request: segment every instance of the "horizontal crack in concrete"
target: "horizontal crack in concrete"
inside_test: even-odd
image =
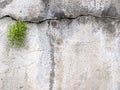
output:
[[[22,20],[25,22],[30,23],[34,23],[39,24],[47,21],[58,20],[66,20],[64,19],[72,20],[76,19],[80,17],[92,17],[96,18],[109,19],[120,20],[120,17],[116,17],[108,16],[100,16],[89,14],[87,14],[85,15],[82,14],[76,17],[66,17],[58,19],[59,18],[51,18],[37,21],[36,21]],[[17,21],[19,19],[14,18],[14,17],[9,15],[5,15],[5,16],[0,17],[0,19],[7,18],[11,18],[13,20]]]

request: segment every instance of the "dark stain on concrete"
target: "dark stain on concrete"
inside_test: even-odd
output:
[[[115,36],[116,28],[115,30],[115,25],[111,23],[109,23],[105,24],[105,26],[103,27],[103,31],[106,35],[110,35]]]
[[[14,0],[5,0],[1,2],[0,3],[0,8],[4,8],[5,7],[13,1]]]
[[[60,39],[57,39],[56,43],[57,45],[61,45],[63,43],[63,39],[59,38]]]
[[[53,27],[57,27],[57,22],[56,21],[52,21],[51,24]]]
[[[66,17],[65,13],[62,11],[58,12],[56,12],[54,13],[54,17],[56,17],[58,19],[62,19]]]
[[[20,86],[19,89],[22,89],[24,87]]]
[[[115,6],[111,5],[110,7],[103,10],[102,15],[103,16],[110,16],[114,17],[118,16],[118,14],[117,10]]]

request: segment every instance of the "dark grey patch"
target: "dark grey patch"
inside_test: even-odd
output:
[[[55,27],[57,26],[57,22],[56,21],[52,21],[51,24],[54,28]]]
[[[107,24],[112,22],[113,20],[109,18],[101,18],[99,19],[101,23]],[[98,19],[97,18],[97,20],[98,20]]]
[[[97,23],[101,23],[101,20],[105,20],[102,18],[95,18],[95,22]]]
[[[57,45],[61,45],[63,43],[63,39],[59,38],[61,39],[57,39],[56,41]]]
[[[55,21],[51,21],[51,23],[50,23],[52,27],[57,29],[58,31],[60,28],[60,22],[57,20],[53,20]]]
[[[22,89],[24,87],[20,86],[19,89]]]
[[[116,7],[115,8],[112,4],[110,7],[103,10],[102,15],[103,16],[112,16],[113,17],[118,16],[118,13]]]
[[[7,7],[5,6],[9,4],[14,0],[5,0],[1,2],[0,3],[0,8],[2,8]]]
[[[22,13],[22,11],[19,12]]]
[[[66,17],[65,13],[62,11],[58,12],[56,12],[54,13],[54,17],[56,17],[58,19],[62,19]]]
[[[106,24],[105,25],[103,31],[106,35],[110,35],[115,36],[115,34],[116,30],[114,25],[110,23]]]
[[[69,15],[69,18],[74,18],[74,16],[73,15]]]

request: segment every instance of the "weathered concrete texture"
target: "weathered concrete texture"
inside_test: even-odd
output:
[[[118,0],[20,0],[22,1],[16,0],[1,0],[0,3],[0,17],[6,16],[7,15],[12,17],[16,19],[21,19],[27,21],[37,21],[35,22],[41,21],[46,19],[63,18],[65,17],[74,18],[80,15],[88,15],[88,14],[105,17],[109,16],[110,17],[119,17],[120,15],[120,4],[119,6],[120,1]]]
[[[38,20],[36,19],[42,20],[45,16],[47,14],[43,14],[45,13],[44,9],[45,7],[44,3],[40,0],[20,0],[22,1],[16,0],[11,0],[11,3],[6,5],[2,10],[1,8],[1,16],[5,16],[8,15],[13,17],[17,19],[23,19],[21,20],[31,21],[29,20],[33,21],[31,20],[36,21]],[[4,2],[8,2],[8,0],[4,0]],[[3,5],[2,2],[1,4]]]
[[[27,35],[26,42],[26,46],[23,48],[10,48],[8,45],[6,37],[6,34],[8,26],[14,22],[10,19],[1,19],[0,22],[0,90],[42,90],[49,90],[49,82],[51,62],[51,57],[50,55],[51,51],[49,42],[49,38],[46,34],[47,27],[47,23],[46,23],[39,25],[32,24],[28,24]]]
[[[54,39],[53,41],[54,49],[54,55],[55,55],[54,59],[56,64],[55,65],[55,73],[54,86],[53,90],[119,90],[120,88],[120,84],[119,86],[120,81],[119,76],[120,72],[119,71],[119,31],[120,24],[116,22],[118,21],[113,21],[109,19],[106,19],[102,20],[97,18],[87,17],[81,17],[71,22],[69,21],[70,20],[61,22],[57,21],[51,21],[50,27],[51,33]]]
[[[120,21],[118,17],[120,16],[120,9],[119,0],[0,0],[0,90],[120,90],[120,58],[119,53],[120,55]],[[9,25],[15,22],[16,19],[20,19],[26,21],[28,25],[27,30],[26,42],[26,46],[22,48],[10,48],[8,45],[8,40],[6,36],[7,30]],[[44,21],[41,23],[36,23],[40,21]]]
[[[10,48],[7,43],[6,32],[9,24],[15,22],[9,18],[3,19],[0,20],[0,77],[0,90],[120,90],[120,81],[119,74],[120,76],[119,63],[120,58],[119,53],[120,48],[119,44],[120,42],[119,33],[120,23],[116,20],[103,18],[97,18],[90,16],[84,16],[73,20],[63,20],[59,21],[57,20],[47,21],[40,24],[32,24],[28,23],[28,27],[27,32],[28,32],[26,40],[26,46],[23,48],[17,49],[19,48]]]

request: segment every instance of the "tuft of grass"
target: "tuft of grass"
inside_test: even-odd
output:
[[[25,40],[26,34],[27,24],[26,23],[19,20],[17,21],[13,24],[9,26],[7,33],[7,37],[9,42],[10,47],[14,47],[12,46],[17,47],[21,47],[25,46]]]

